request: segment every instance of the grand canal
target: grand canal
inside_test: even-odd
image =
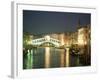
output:
[[[80,56],[76,55],[72,55],[69,48],[64,49],[60,49],[52,47],[39,47],[37,48],[28,49],[25,51],[23,51],[23,69],[32,69],[47,68],[55,68],[64,67],[83,66],[83,65],[80,61]]]

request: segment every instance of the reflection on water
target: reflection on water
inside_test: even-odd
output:
[[[33,51],[34,50],[29,50],[27,51],[26,62],[26,68],[32,68],[33,60],[33,53],[32,55]]]
[[[52,48],[48,47],[42,48],[38,47],[40,48],[34,48],[29,50],[29,49],[23,52],[24,55],[23,60],[23,68],[26,69],[30,69],[34,68],[32,69],[37,68],[52,68],[57,67],[55,68],[59,67],[63,67],[78,66],[79,64],[79,57],[78,56],[74,56],[69,54],[70,52],[69,53],[69,48],[63,49]]]
[[[51,48],[47,47],[45,49],[45,67],[48,68],[49,68],[50,64],[50,49]]]
[[[66,67],[70,66],[69,65],[69,48],[66,48]]]
[[[50,63],[50,67],[53,67],[51,68],[56,67],[60,67],[61,63],[61,54],[62,50],[54,48],[51,48],[50,51],[50,60],[51,58]]]
[[[64,61],[64,50],[62,50],[60,54],[60,59],[61,57],[60,62],[61,60],[60,66],[63,67],[64,67],[65,62]]]

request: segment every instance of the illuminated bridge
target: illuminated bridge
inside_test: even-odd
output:
[[[42,44],[48,43],[53,44],[55,47],[59,47],[61,44],[62,43],[58,40],[53,38],[50,38],[50,36],[45,36],[44,38],[40,38],[32,40],[32,45],[37,46],[44,45]]]

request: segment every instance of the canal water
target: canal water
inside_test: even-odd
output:
[[[79,64],[79,57],[77,56],[70,55],[69,48],[65,49],[60,49],[54,48],[46,47],[44,48],[35,48],[28,50],[24,51],[23,54],[23,69],[32,69],[47,68],[54,68],[65,67],[78,66]]]

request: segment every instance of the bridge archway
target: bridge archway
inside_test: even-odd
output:
[[[49,42],[44,42],[39,45],[40,46],[46,46],[53,47],[58,46],[53,43]]]
[[[56,39],[51,38],[49,37],[50,38],[47,37],[45,38],[41,38],[33,40],[32,43],[33,45],[38,46],[46,45],[55,47],[59,47],[60,45],[60,41]]]

